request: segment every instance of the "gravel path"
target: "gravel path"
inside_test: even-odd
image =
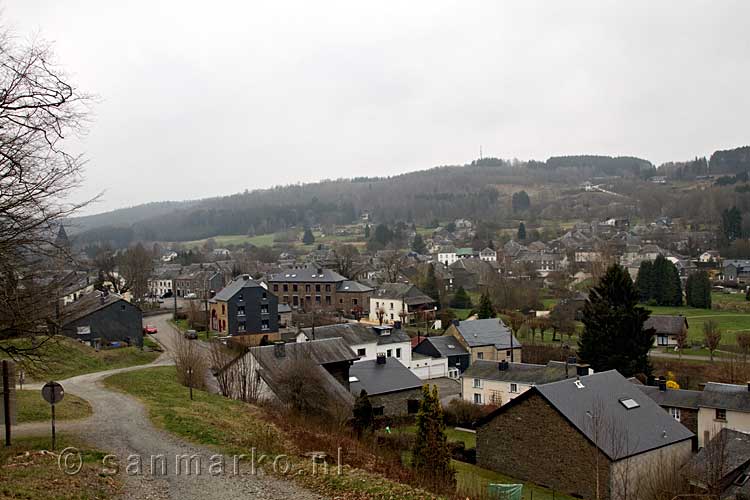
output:
[[[105,388],[101,382],[105,378],[116,373],[172,364],[168,355],[163,355],[152,364],[83,375],[61,381],[66,391],[86,399],[93,406],[93,416],[83,420],[57,423],[59,432],[70,432],[80,435],[86,442],[116,457],[125,486],[122,498],[144,500],[159,499],[217,499],[226,500],[238,498],[267,499],[319,499],[323,498],[302,488],[292,481],[251,473],[249,469],[249,458],[240,462],[239,473],[235,473],[234,460],[231,456],[224,457],[223,473],[216,465],[210,469],[211,463],[219,463],[213,450],[187,443],[153,426],[143,405],[134,398]],[[49,422],[18,425],[14,430],[14,436],[49,433]],[[196,474],[194,461],[189,475],[186,471],[187,467],[186,459],[182,461],[178,473],[176,456],[199,456],[201,474]],[[168,471],[163,475],[158,458],[152,467],[151,459],[162,454]],[[142,465],[140,469],[132,465],[128,474],[129,464],[137,464],[139,456]],[[148,323],[155,323],[154,318],[148,318]],[[168,331],[159,328],[159,335]],[[168,348],[170,342],[161,342]]]

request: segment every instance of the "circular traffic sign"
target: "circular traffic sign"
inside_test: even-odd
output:
[[[46,383],[42,389],[42,397],[50,404],[56,404],[63,400],[64,395],[64,391],[63,387],[58,382],[51,381]]]

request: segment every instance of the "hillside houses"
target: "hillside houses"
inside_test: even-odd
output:
[[[434,321],[436,309],[436,301],[425,294],[414,285],[403,283],[382,283],[371,293],[369,311],[369,321],[374,322],[392,324],[396,322],[401,322],[406,325],[423,322]]]

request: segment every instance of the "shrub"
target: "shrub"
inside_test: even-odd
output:
[[[446,424],[452,426],[456,426],[469,428],[473,428],[474,422],[478,420],[487,413],[487,409],[462,399],[455,399],[450,401],[444,412],[444,416]]]

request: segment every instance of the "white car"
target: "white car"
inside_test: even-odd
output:
[[[184,296],[185,299],[193,299],[197,298],[197,294],[195,293],[189,293]]]

